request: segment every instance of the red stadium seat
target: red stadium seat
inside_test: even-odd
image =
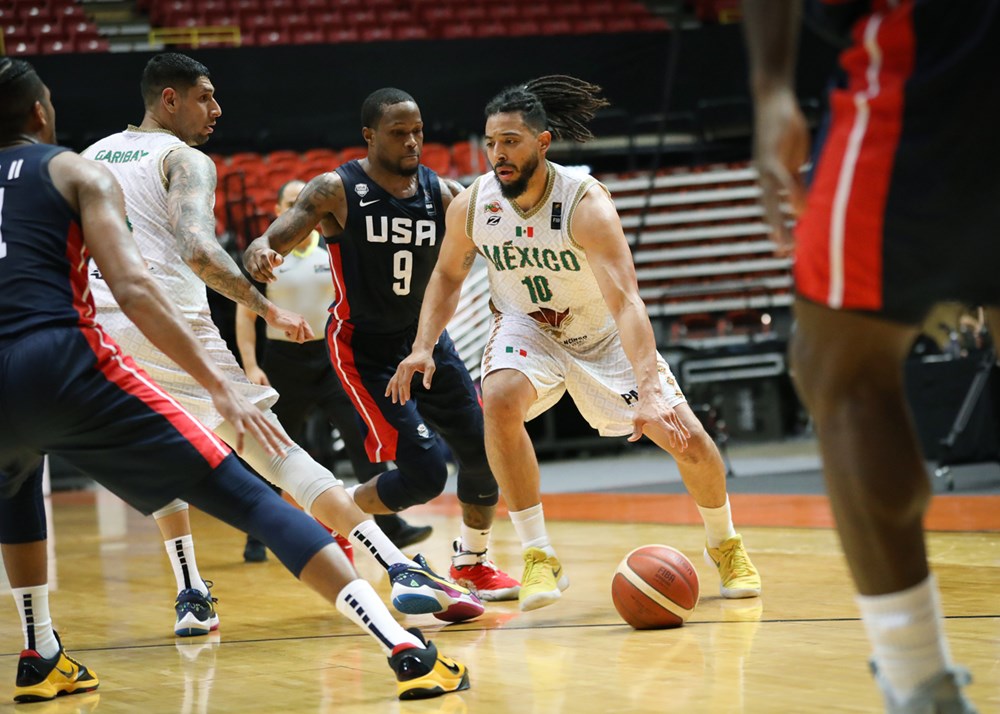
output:
[[[331,28],[327,28],[325,32],[327,41],[331,43],[348,43],[360,41],[360,34],[355,28],[345,27],[335,27]]]
[[[523,20],[519,21],[508,23],[508,33],[512,36],[524,36],[537,35],[541,34],[540,24],[532,20]]]
[[[302,160],[308,163],[321,162],[326,162],[331,166],[335,166],[339,161],[339,153],[331,149],[323,148],[316,148],[305,151],[302,155]]]
[[[310,28],[308,29],[300,29],[292,31],[292,43],[296,45],[323,44],[326,43],[326,34],[324,30]]]
[[[261,30],[256,33],[255,38],[258,46],[263,46],[289,44],[290,40],[290,36],[287,30],[272,29],[268,30]]]
[[[7,54],[16,56],[23,55],[35,55],[39,54],[39,46],[37,41],[26,41],[22,40],[6,45]]]
[[[354,160],[365,158],[367,155],[367,147],[346,147],[340,151],[340,161],[342,164]]]
[[[466,23],[456,23],[444,25],[441,29],[441,36],[446,39],[451,39],[470,38],[476,36],[476,29],[472,24]]]
[[[86,37],[84,38],[75,38],[74,43],[77,52],[85,53],[96,52],[110,52],[110,44],[108,40],[102,38]]]
[[[452,160],[450,147],[439,143],[424,143],[421,158],[421,162],[440,175],[445,176],[450,176],[453,174],[452,167]]]
[[[399,41],[428,39],[432,35],[426,27],[418,25],[410,25],[393,28],[393,39]]]
[[[479,175],[488,170],[488,162],[478,142],[470,141],[456,143],[452,148],[452,159],[456,171],[459,176]]]
[[[599,18],[593,17],[588,19],[580,20],[573,22],[573,30],[574,34],[596,34],[605,32],[605,23]]]
[[[75,52],[75,48],[71,40],[60,39],[49,39],[41,41],[41,54],[65,54]]]
[[[391,28],[384,26],[371,26],[364,29],[360,32],[361,40],[365,42],[373,42],[388,41],[392,39],[392,32]]]
[[[549,35],[572,34],[573,30],[572,26],[569,20],[563,19],[554,19],[541,22],[540,26],[542,34]]]

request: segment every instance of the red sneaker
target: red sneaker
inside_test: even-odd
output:
[[[453,542],[454,553],[449,575],[452,580],[476,593],[482,601],[501,601],[518,599],[521,584],[501,570],[486,557],[486,552],[479,553],[463,550],[460,538]]]

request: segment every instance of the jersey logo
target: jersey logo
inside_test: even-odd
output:
[[[367,195],[369,191],[369,187],[364,183],[359,183],[355,185],[354,189],[357,195],[362,198]]]
[[[363,200],[359,202],[359,206],[361,207],[365,207],[371,205],[381,200],[379,199],[374,199],[369,201],[365,201]]]
[[[515,234],[518,238],[524,236],[530,238],[534,237],[533,227],[525,227],[517,226]]]
[[[550,228],[553,230],[558,230],[561,228],[562,216],[562,202],[553,202],[552,205],[550,220]]]
[[[410,218],[397,216],[390,219],[386,216],[376,217],[367,214],[365,218],[366,228],[366,241],[372,243],[390,243],[399,245],[430,246],[436,245],[436,222],[425,219],[414,220]]]
[[[487,217],[486,224],[492,226],[500,225],[499,224],[501,220],[502,216],[498,215],[491,215]]]
[[[484,205],[484,213],[490,213],[495,214],[502,213],[503,209],[501,203],[498,201],[493,201]]]

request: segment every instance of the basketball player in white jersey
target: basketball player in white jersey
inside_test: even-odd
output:
[[[255,289],[215,239],[213,206],[216,178],[213,162],[192,147],[206,143],[221,112],[207,68],[183,54],[165,53],[153,57],[146,66],[141,84],[146,110],[143,122],[95,143],[83,155],[107,166],[123,187],[128,215],[138,247],[147,263],[228,378],[277,425],[277,419],[269,409],[279,395],[271,388],[252,384],[240,368],[211,319],[204,285],[246,306],[299,343],[314,336],[305,319],[274,306]],[[302,508],[373,555],[390,573],[395,593],[410,595],[397,600],[408,604],[406,612],[431,612],[442,619],[466,619],[484,611],[480,602],[466,590],[448,582],[404,556],[344,491],[342,482],[296,445],[280,457],[272,457],[258,442],[248,439],[241,457],[268,480],[288,492]],[[180,403],[231,445],[236,435],[214,408],[207,392],[182,369],[153,346],[125,316],[95,269],[90,276],[99,322],[134,359]],[[178,586],[176,635],[203,635],[219,626],[210,592],[197,569],[186,504],[177,500],[154,514],[165,538]],[[421,583],[414,592],[407,583]]]
[[[707,529],[706,557],[719,571],[724,598],[756,597],[761,591],[761,580],[733,526],[725,482],[725,469],[717,448],[691,410],[664,359],[657,353],[648,314],[639,294],[633,262],[616,209],[606,189],[594,179],[575,174],[545,159],[553,137],[585,141],[593,136],[585,124],[606,101],[598,95],[600,88],[571,77],[551,75],[505,90],[486,105],[486,149],[494,171],[480,177],[451,203],[447,215],[446,238],[425,296],[412,353],[400,365],[388,388],[393,398],[406,402],[414,372],[422,372],[428,388],[434,372],[433,345],[456,309],[462,284],[478,252],[486,257],[495,319],[481,364],[487,452],[524,550],[525,566],[519,600],[522,611],[538,608],[556,601],[569,582],[549,540],[542,511],[538,464],[524,422],[549,409],[567,390],[588,422],[604,436],[629,435],[634,442],[644,434],[675,458],[686,486],[696,502]]]

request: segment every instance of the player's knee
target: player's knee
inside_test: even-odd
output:
[[[397,460],[398,471],[394,474],[388,472],[379,476],[378,487],[379,497],[385,505],[395,511],[400,511],[412,506],[428,502],[442,493],[446,484],[448,474],[446,462],[439,450],[435,448],[423,453],[423,458],[415,459],[407,459],[405,464],[400,464]]]
[[[699,422],[692,424],[687,424],[690,434],[687,445],[684,451],[680,451],[675,454],[676,460],[691,465],[706,463],[720,457],[716,446],[714,442]]]
[[[495,506],[499,500],[499,487],[489,467],[484,465],[477,468],[460,468],[458,479],[457,494],[460,502],[481,506]]]

